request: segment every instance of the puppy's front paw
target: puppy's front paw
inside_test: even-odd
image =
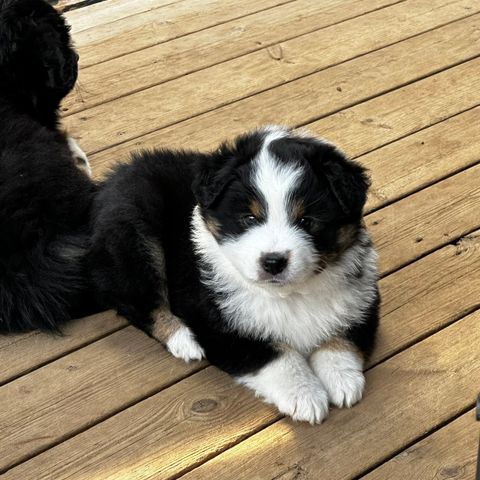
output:
[[[315,375],[303,356],[296,352],[291,350],[282,354],[255,373],[242,376],[236,380],[254,390],[257,396],[261,397],[267,402],[276,406],[280,412],[289,416],[298,421],[305,421],[312,424],[320,423],[327,417],[329,408],[328,394],[321,382]]]
[[[280,412],[290,416],[296,421],[304,421],[312,424],[320,423],[328,416],[329,404],[328,394],[320,382],[316,382],[301,386],[294,391],[292,391],[278,399],[277,406]]]
[[[68,140],[68,145],[70,149],[74,163],[78,168],[86,173],[90,177],[92,177],[92,172],[88,158],[81,148],[79,146],[77,142],[72,137],[68,137],[67,142]]]
[[[182,326],[171,335],[167,341],[166,344],[167,349],[177,358],[183,359],[185,362],[189,362],[193,360],[202,360],[204,357],[204,351],[195,338],[191,330],[187,326]]]
[[[311,356],[310,361],[313,370],[326,388],[331,403],[338,407],[350,407],[361,400],[365,386],[365,378],[362,370],[363,364],[363,360],[359,354],[352,350],[330,350],[321,348]]]

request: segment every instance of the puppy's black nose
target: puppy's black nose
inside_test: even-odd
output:
[[[274,253],[270,253],[264,254],[261,258],[261,264],[263,269],[267,272],[273,275],[276,275],[282,272],[286,267],[288,263],[288,259],[287,255],[280,253],[272,252]]]

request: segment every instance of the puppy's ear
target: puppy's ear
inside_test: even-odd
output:
[[[250,162],[258,153],[262,147],[266,132],[260,129],[246,133],[237,137],[231,142],[223,142],[216,151],[209,155],[199,156],[196,166],[197,166],[196,176],[193,185],[193,191],[200,206],[206,209],[211,208],[232,181],[237,177],[238,170],[241,166]]]
[[[370,182],[366,169],[358,163],[348,159],[345,154],[333,145],[329,143],[318,142],[316,146],[316,154],[310,161],[310,165],[316,174],[325,178],[333,194],[340,205],[346,217],[353,218],[357,217],[361,215],[367,198],[367,194]]]
[[[226,157],[222,155],[212,154],[197,157],[195,176],[192,187],[197,201],[202,208],[207,209],[211,208],[231,181],[235,178],[234,171],[239,162],[233,157]]]

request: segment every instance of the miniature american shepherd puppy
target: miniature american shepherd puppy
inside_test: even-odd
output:
[[[350,407],[361,399],[365,382],[363,372],[364,359],[371,351],[378,322],[377,256],[362,220],[369,182],[364,169],[327,141],[282,127],[270,126],[243,135],[210,153],[158,150],[134,154],[132,162],[117,167],[103,185],[94,202],[92,247],[89,256],[89,266],[99,298],[105,307],[113,307],[133,324],[166,345],[172,354],[187,361],[206,358],[284,413],[296,420],[319,423],[327,416],[329,403],[341,407]]]
[[[96,187],[89,177],[88,160],[73,139],[69,138],[58,126],[58,108],[61,101],[73,87],[76,81],[78,56],[70,43],[69,28],[60,14],[44,0],[0,0],[0,333],[27,331],[32,329],[57,330],[64,321],[84,313],[83,307],[89,296],[83,261],[85,256],[91,205]]]

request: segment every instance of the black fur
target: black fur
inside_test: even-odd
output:
[[[77,74],[77,55],[70,44],[69,29],[64,20],[45,0],[0,0],[0,125],[0,332],[17,332],[35,329],[57,330],[59,325],[69,318],[84,313],[83,307],[87,296],[83,257],[87,246],[90,208],[96,188],[89,178],[75,166],[65,135],[58,127],[58,107],[61,100],[73,87]]]
[[[231,330],[217,305],[218,295],[202,283],[200,268],[208,268],[195,253],[191,239],[191,216],[195,205],[199,203],[204,219],[213,218],[218,228],[218,241],[233,235],[240,235],[247,228],[242,219],[248,203],[256,194],[249,182],[250,162],[258,152],[263,139],[261,131],[238,138],[236,143],[223,145],[211,154],[179,151],[157,150],[135,154],[131,162],[116,168],[101,187],[95,202],[92,228],[94,232],[89,264],[99,301],[107,308],[113,308],[148,334],[152,334],[152,312],[160,306],[168,304],[172,312],[191,328],[211,363],[234,375],[240,375],[254,371],[276,357],[279,352],[273,343]],[[329,156],[333,155],[331,146],[315,146],[326,154],[322,174],[315,173],[314,183],[306,188],[327,191],[313,211],[323,219],[325,227],[319,237],[325,237],[325,230],[332,230],[329,248],[336,250],[335,240],[340,226],[345,223],[360,222],[368,184],[364,170],[341,157],[338,161],[339,165],[331,166]],[[365,353],[369,352],[375,333],[378,312],[373,306],[364,326],[348,332],[348,337]],[[163,273],[152,253],[152,244],[163,250],[165,265]],[[345,181],[350,188],[344,188],[337,176],[352,176]],[[284,145],[279,147],[284,153],[289,150]],[[309,162],[314,160],[297,154]],[[290,143],[287,147],[298,148]],[[359,204],[354,206],[354,197]]]

